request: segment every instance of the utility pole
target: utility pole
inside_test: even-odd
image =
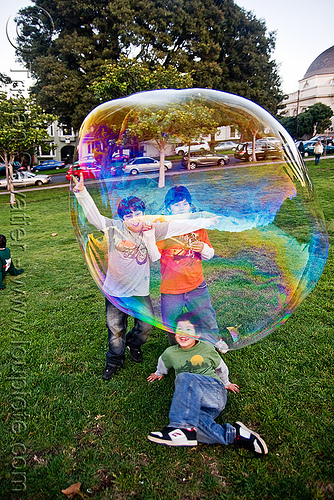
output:
[[[298,139],[298,122],[299,106],[300,94],[300,90],[298,90],[297,97],[296,115],[295,126],[295,139]]]

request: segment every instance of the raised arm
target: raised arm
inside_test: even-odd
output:
[[[74,186],[73,191],[75,195],[78,202],[82,208],[87,219],[91,224],[101,231],[104,231],[108,225],[106,223],[108,219],[101,215],[94,201],[88,192],[84,185],[84,180],[82,172],[80,175],[80,182],[74,176]]]

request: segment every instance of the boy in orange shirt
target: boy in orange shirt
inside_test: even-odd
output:
[[[214,256],[214,250],[211,245],[209,238],[205,229],[199,230],[183,235],[156,242],[161,254],[161,305],[162,319],[165,326],[175,331],[176,327],[176,319],[182,312],[184,307],[190,312],[196,312],[199,330],[207,335],[211,333],[214,336],[218,334],[215,311],[212,307],[210,297],[203,274],[202,259],[207,260]],[[165,207],[169,215],[175,215],[188,214],[195,211],[191,204],[191,196],[187,188],[181,185],[172,187],[167,193],[165,199]],[[168,333],[170,343],[175,344],[175,337],[173,333]]]

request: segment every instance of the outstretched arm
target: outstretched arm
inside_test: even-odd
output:
[[[73,177],[74,182],[74,186],[73,191],[74,192],[78,202],[82,208],[86,217],[91,224],[101,231],[105,230],[107,226],[106,222],[107,218],[101,215],[94,201],[90,195],[85,187],[84,182],[83,174],[80,172],[80,181]]]
[[[156,369],[155,373],[151,373],[147,379],[150,382],[152,382],[156,380],[161,380],[165,374],[166,375],[168,372],[168,370],[163,361],[161,357],[161,355],[158,360],[157,368]]]

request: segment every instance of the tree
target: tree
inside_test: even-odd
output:
[[[312,136],[324,132],[331,127],[331,118],[334,113],[330,107],[322,103],[317,103],[311,106],[310,106],[303,112],[299,114],[297,118],[295,117],[278,116],[278,119],[282,125],[286,128],[292,137],[296,139],[303,136]]]
[[[49,138],[47,131],[48,125],[54,121],[56,117],[52,115],[43,113],[42,109],[31,99],[20,96],[8,98],[6,92],[0,92],[0,156],[6,167],[7,189],[11,192],[10,201],[11,204],[15,203],[15,195],[13,189],[13,162],[16,155],[26,153],[33,153],[36,147],[45,143]]]
[[[100,102],[104,102],[109,100],[126,96],[137,92],[157,89],[170,88],[191,88],[194,83],[190,74],[181,74],[174,68],[170,66],[166,68],[159,66],[152,70],[148,66],[133,59],[121,56],[119,63],[105,64],[102,69],[103,76],[95,80],[90,87],[96,99]]]
[[[277,118],[278,120],[293,138],[297,139],[296,134],[297,130],[296,129],[296,117],[294,116],[290,116],[288,117],[280,115]]]
[[[307,108],[307,110],[299,115],[297,120],[298,126],[298,131],[299,135],[309,134],[314,135],[322,133],[331,126],[331,118],[333,115],[332,109],[328,106],[322,103],[317,103]]]
[[[164,168],[165,158],[165,150],[170,140],[181,140],[190,145],[191,142],[197,140],[203,135],[216,131],[218,124],[213,118],[214,111],[202,103],[194,101],[187,103],[170,105],[165,109],[151,107],[132,111],[131,116],[127,118],[127,134],[135,138],[139,141],[151,140],[157,145],[160,155],[159,188],[165,187],[165,172]],[[188,167],[189,165],[189,155],[188,157]]]
[[[276,63],[270,59],[276,42],[274,32],[267,35],[265,23],[239,7],[231,0],[120,0],[91,0],[87,4],[77,0],[69,2],[62,0],[34,0],[35,6],[45,9],[53,21],[52,27],[53,33],[50,37],[50,22],[37,27],[33,7],[23,9],[18,19],[22,34],[18,42],[18,55],[29,68],[37,80],[32,92],[37,96],[38,102],[46,111],[56,113],[63,122],[70,123],[77,129],[86,115],[98,102],[90,88],[91,82],[103,78],[103,64],[119,64],[121,55],[129,56],[146,65],[151,71],[173,67],[180,73],[192,73],[194,86],[212,88],[241,95],[254,101],[273,112],[283,98]]]

